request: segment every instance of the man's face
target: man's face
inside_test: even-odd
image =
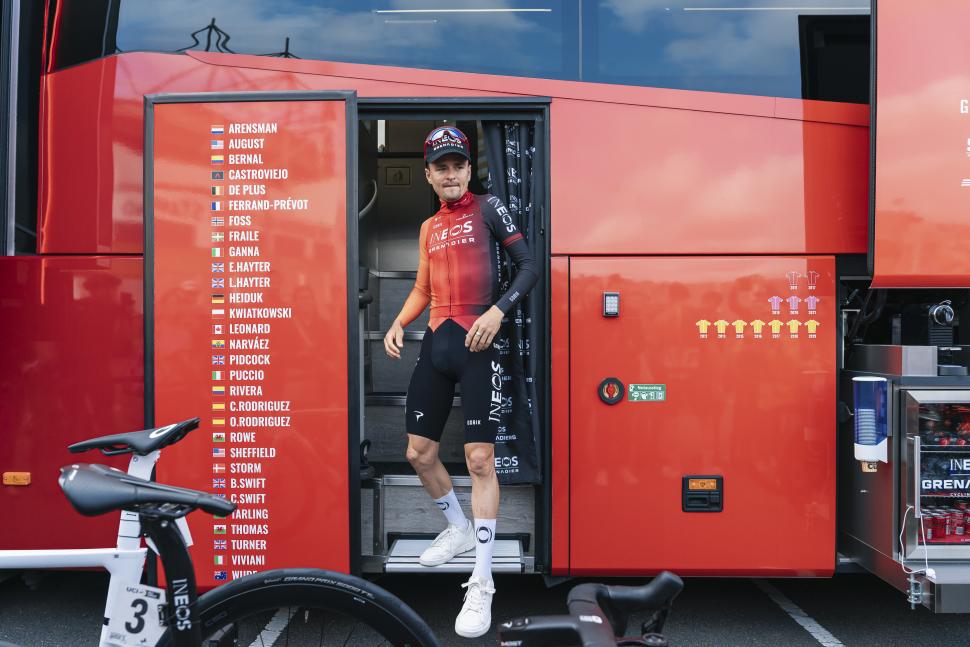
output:
[[[452,202],[459,199],[467,191],[471,175],[471,163],[464,157],[457,154],[448,154],[429,164],[426,168],[426,178],[440,199],[447,202]]]

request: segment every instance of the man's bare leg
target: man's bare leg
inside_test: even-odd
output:
[[[439,499],[453,489],[452,481],[446,469],[439,459],[438,452],[440,443],[424,437],[408,433],[408,447],[406,453],[406,458],[415,470],[422,484],[432,499]]]
[[[476,541],[476,559],[472,579],[477,577],[488,582],[492,581],[491,568],[496,528],[496,521],[500,497],[499,485],[494,467],[494,445],[490,443],[467,443],[465,447],[466,462],[472,481],[472,504]]]
[[[495,519],[497,515],[500,498],[499,486],[494,467],[494,445],[490,443],[467,443],[465,447],[465,456],[472,482],[472,509],[474,518]]]

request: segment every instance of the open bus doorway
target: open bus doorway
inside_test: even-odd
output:
[[[364,572],[470,572],[474,564],[474,550],[432,570],[419,565],[418,556],[444,526],[444,518],[422,487],[417,475],[405,458],[407,443],[404,415],[407,388],[428,323],[428,310],[406,328],[401,361],[386,357],[382,339],[414,285],[418,262],[418,241],[421,224],[439,209],[438,199],[424,176],[423,142],[428,132],[438,125],[453,124],[469,136],[473,167],[469,191],[476,194],[493,193],[507,202],[520,199],[499,185],[523,170],[506,168],[504,153],[537,140],[546,141],[538,115],[526,120],[520,115],[465,115],[442,109],[417,115],[410,111],[381,110],[376,115],[362,109],[359,131],[358,231],[361,298],[361,444],[367,460],[360,473],[360,565]],[[548,497],[544,488],[547,459],[546,390],[548,382],[543,346],[546,342],[546,293],[543,276],[530,295],[534,305],[532,314],[509,312],[509,319],[528,320],[529,332],[542,343],[523,339],[511,345],[530,350],[526,372],[536,395],[532,395],[532,459],[509,455],[522,449],[496,446],[497,467],[502,485],[493,571],[498,572],[533,572],[544,561]],[[471,482],[464,459],[464,429],[459,386],[441,441],[439,456],[452,478],[456,493],[467,516],[471,515]],[[530,149],[531,183],[525,185],[534,201],[529,238],[543,275],[547,266],[545,215],[546,155],[533,155]],[[501,466],[520,463],[534,461],[534,472],[511,477],[501,473]]]

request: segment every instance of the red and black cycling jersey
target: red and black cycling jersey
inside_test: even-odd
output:
[[[536,263],[526,242],[514,223],[511,214],[499,198],[491,195],[477,195],[467,192],[458,200],[450,203],[442,202],[440,210],[422,224],[420,235],[420,257],[415,289],[430,298],[430,326],[433,331],[447,319],[452,319],[467,330],[481,314],[494,304],[505,313],[533,287],[538,277]],[[516,266],[516,276],[506,293],[500,295],[501,246],[506,249]],[[406,324],[421,312],[411,313],[406,302],[401,318]]]

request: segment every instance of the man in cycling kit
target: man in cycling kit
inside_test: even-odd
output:
[[[454,628],[458,634],[469,638],[485,634],[491,625],[491,600],[495,590],[490,574],[500,491],[494,467],[494,445],[502,407],[502,369],[498,350],[491,344],[507,312],[528,293],[538,278],[537,266],[527,244],[499,198],[467,192],[472,170],[467,137],[455,127],[445,126],[434,129],[425,140],[426,177],[440,199],[441,209],[421,225],[419,240],[419,265],[414,287],[383,340],[388,356],[399,359],[403,343],[403,328],[419,316],[430,303],[430,321],[409,386],[406,405],[407,456],[425,488],[449,523],[420,558],[421,565],[437,566],[475,547],[475,569],[466,585],[465,601]],[[466,519],[454,491],[450,477],[438,456],[439,441],[452,405],[456,384],[461,383],[462,407],[465,419],[465,456],[472,483],[473,524]],[[499,295],[500,246],[506,250],[517,267],[517,274],[506,293]]]

